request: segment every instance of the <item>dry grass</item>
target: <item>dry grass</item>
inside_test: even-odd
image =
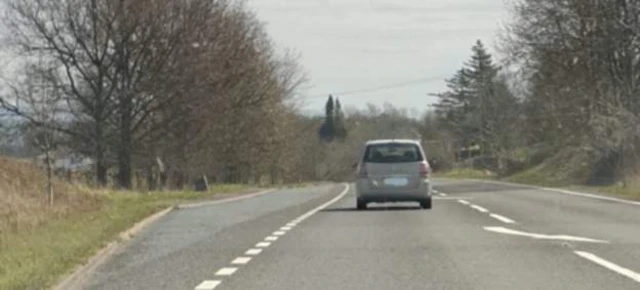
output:
[[[99,190],[68,184],[59,180],[55,181],[56,200],[54,206],[48,206],[45,192],[46,178],[43,172],[28,162],[0,157],[0,289],[45,289],[52,285],[77,265],[82,263],[107,243],[117,239],[119,233],[127,229],[140,220],[159,210],[185,201],[216,198],[226,193],[246,191],[251,189],[240,185],[216,185],[207,193],[184,191],[158,192],[140,193]]]
[[[29,230],[52,218],[61,217],[73,212],[94,211],[100,208],[102,201],[98,193],[82,187],[68,184],[59,180],[54,181],[55,202],[53,206],[47,206],[46,177],[43,171],[28,161],[0,157],[0,237],[20,231]]]

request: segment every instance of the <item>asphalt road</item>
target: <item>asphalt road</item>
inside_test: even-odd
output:
[[[175,211],[145,230],[89,277],[84,289],[533,289],[640,289],[640,204],[518,186],[471,181],[436,181],[437,192],[433,210],[423,210],[411,203],[372,205],[368,211],[356,211],[353,189],[340,185],[328,185],[298,189],[283,190],[242,201]]]

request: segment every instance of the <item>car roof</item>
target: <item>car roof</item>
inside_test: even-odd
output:
[[[374,140],[370,140],[365,143],[365,145],[387,144],[390,143],[400,143],[413,144],[420,145],[420,141],[419,140],[405,139],[378,139]]]

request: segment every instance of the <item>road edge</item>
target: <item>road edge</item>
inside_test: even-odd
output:
[[[527,184],[499,181],[492,180],[472,179],[456,179],[459,180],[465,180],[484,183],[490,183],[506,185],[527,187],[533,189],[553,192],[576,196],[589,198],[608,201],[637,206],[640,206],[640,201],[636,201],[628,199],[619,198],[602,195],[595,194],[591,193],[587,193],[556,188],[539,186]]]
[[[109,242],[106,246],[100,249],[83,264],[77,266],[70,274],[63,276],[59,282],[50,288],[52,290],[61,290],[76,289],[83,284],[85,280],[98,266],[102,264],[128,241],[141,231],[174,210],[179,209],[188,209],[211,205],[223,204],[257,197],[276,191],[278,189],[270,189],[234,197],[230,197],[218,200],[174,205],[168,207],[151,215],[136,223],[130,228],[118,234],[119,240]]]

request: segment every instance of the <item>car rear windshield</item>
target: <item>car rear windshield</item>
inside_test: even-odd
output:
[[[415,162],[419,162],[424,160],[420,150],[418,146],[414,144],[404,143],[387,143],[383,144],[373,144],[367,146],[364,157],[364,162],[369,163],[396,163]]]

